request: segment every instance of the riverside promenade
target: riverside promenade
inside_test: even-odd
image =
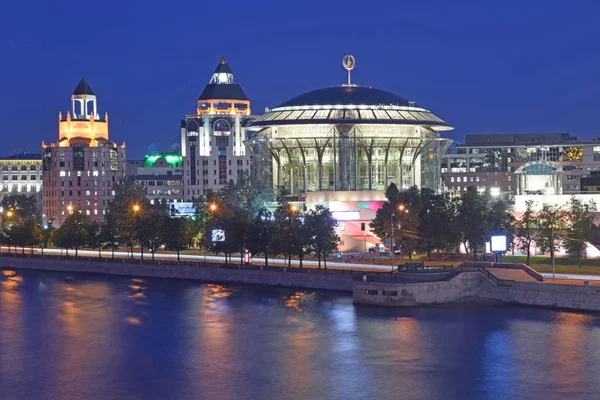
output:
[[[331,290],[352,294],[355,304],[402,307],[463,302],[501,302],[564,309],[583,310],[600,312],[600,286],[596,282],[563,280],[544,280],[541,274],[522,264],[505,264],[464,262],[460,267],[441,270],[434,268],[408,272],[394,271],[393,273],[369,270],[355,270],[300,268],[245,266],[240,265],[182,261],[143,260],[99,258],[88,256],[44,256],[33,254],[4,254],[0,258],[0,269],[19,269],[104,274],[139,277],[191,280],[210,283],[275,286],[311,290]]]

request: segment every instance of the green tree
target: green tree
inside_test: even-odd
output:
[[[155,252],[164,244],[166,235],[165,228],[167,217],[163,212],[156,210],[142,211],[137,223],[138,240],[142,251],[142,260],[143,258],[143,248],[147,247],[151,253],[153,263],[154,262],[155,256]]]
[[[494,203],[489,214],[489,235],[502,234],[506,236],[507,244],[507,250],[512,249],[515,235],[515,218],[508,210],[506,203],[499,201]]]
[[[47,248],[52,240],[53,235],[56,228],[54,226],[54,220],[50,219],[48,222],[43,228],[41,231],[41,235],[40,237],[39,244],[41,248],[42,256],[44,255],[44,249]]]
[[[535,216],[534,205],[534,201],[529,199],[526,203],[526,209],[522,216],[515,222],[515,233],[517,240],[517,248],[527,253],[527,257],[526,264],[529,265],[530,261],[531,248],[532,244],[536,239],[537,227],[537,217]]]
[[[116,218],[116,214],[109,211],[105,216],[100,226],[99,238],[101,245],[102,249],[110,249],[112,253],[112,258],[114,259],[115,252],[119,247],[122,241],[119,229],[120,229],[120,225]]]
[[[165,222],[165,245],[167,249],[177,252],[177,262],[180,263],[180,251],[189,247],[193,239],[192,223],[187,219],[179,217],[168,217]]]
[[[29,217],[22,222],[14,224],[9,232],[12,241],[16,246],[20,246],[22,249],[23,255],[25,246],[31,247],[31,252],[33,252],[33,246],[39,243],[39,237],[41,234],[39,227],[36,223],[33,217]]]
[[[458,208],[457,219],[457,229],[459,233],[462,244],[463,243],[468,254],[472,254],[475,261],[477,258],[477,250],[485,247],[486,240],[488,239],[490,230],[490,223],[489,214],[491,210],[488,207],[486,198],[478,193],[476,187],[471,186],[467,188],[467,192],[462,195]]]
[[[268,267],[268,262],[269,256],[274,256],[274,241],[275,223],[272,213],[263,208],[254,219],[249,229],[250,233],[247,242],[247,247],[252,254],[263,255],[265,259],[265,266]]]
[[[572,254],[576,254],[579,261],[579,265],[581,268],[583,256],[586,255],[587,243],[593,240],[594,236],[594,215],[593,213],[596,209],[596,205],[593,201],[586,203],[573,195],[567,205],[566,216],[568,223],[566,231],[565,246],[568,252]]]
[[[307,252],[317,257],[318,261],[318,268],[321,269],[321,259],[325,260],[325,269],[327,256],[336,251],[340,239],[336,231],[338,224],[336,220],[329,209],[321,204],[317,204],[314,209],[310,210],[305,216],[304,226],[307,232],[308,239],[307,244]]]
[[[537,215],[539,226],[538,232],[536,236],[536,242],[543,252],[550,252],[551,262],[553,268],[553,274],[554,276],[555,257],[555,253],[564,242],[566,237],[567,220],[567,216],[564,210],[556,205],[550,204],[544,204],[541,211]]]
[[[419,233],[424,242],[428,260],[431,260],[431,251],[437,248],[444,248],[453,247],[458,243],[456,230],[457,204],[448,194],[436,194],[432,190],[425,188],[421,188],[421,199],[422,207],[419,216],[421,221],[419,227]]]
[[[75,255],[78,256],[78,249],[86,245],[88,232],[89,219],[86,215],[76,212],[67,217],[61,227],[57,229],[54,235],[54,241],[57,246],[66,249],[68,256],[68,249],[75,249]]]
[[[98,253],[100,260],[102,257],[101,251],[102,247],[102,238],[100,232],[101,227],[100,224],[94,221],[95,222],[89,222],[86,226],[86,245],[91,249],[98,249]]]
[[[5,211],[11,211],[12,214],[11,219],[17,223],[23,223],[28,219],[32,219],[37,223],[41,223],[41,217],[39,207],[35,197],[23,194],[14,194],[5,196],[4,195],[0,204]]]
[[[303,226],[300,216],[300,210],[295,206],[290,204],[284,196],[280,196],[274,215],[275,227],[275,236],[274,247],[277,253],[286,256],[288,263],[288,267],[291,267],[291,259],[293,255],[298,255],[301,269],[306,239],[306,231]]]

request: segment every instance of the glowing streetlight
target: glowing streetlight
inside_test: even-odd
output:
[[[67,210],[70,212],[74,211],[73,210],[73,206],[74,205],[70,204],[67,206]]]
[[[138,212],[139,211],[141,207],[137,204],[134,204],[132,208],[134,212]]]
[[[211,212],[216,210],[217,209],[217,205],[213,203],[211,204],[210,204],[209,208]]]
[[[13,216],[13,212],[10,210],[8,210],[6,214],[8,218],[12,217]]]
[[[292,212],[296,212],[298,209],[299,208],[295,205],[291,205],[291,210]]]

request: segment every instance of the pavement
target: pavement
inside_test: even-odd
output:
[[[392,266],[386,265],[379,265],[359,263],[341,262],[334,262],[328,261],[327,266],[332,268],[347,269],[356,269],[364,271],[391,271]],[[181,254],[179,258],[183,261],[200,261],[225,262],[225,257],[221,256],[207,255],[195,255]],[[573,274],[555,274],[557,282],[563,280],[577,280],[582,283],[584,280],[593,281],[600,281],[600,276]],[[178,256],[175,254],[155,253],[155,259],[176,260]],[[78,250],[79,256],[98,256],[98,250]],[[57,249],[44,249],[44,254],[66,255],[65,250]],[[269,258],[269,264],[274,266],[287,264],[287,260]],[[304,260],[303,263],[304,266],[313,268],[318,266],[318,261]],[[115,251],[115,256],[121,258],[126,258],[130,256],[129,252]],[[264,263],[264,258],[253,257],[254,264]],[[112,256],[112,251],[102,251],[102,256],[107,258]],[[549,281],[552,277],[552,273],[543,273],[545,280]],[[291,260],[292,266],[299,266],[299,260]],[[498,278],[505,279],[523,280],[528,278],[518,279],[508,277],[504,278],[495,274]],[[33,248],[34,253],[41,254],[41,248]],[[150,259],[152,255],[148,252],[144,252],[144,257]],[[134,257],[139,257],[141,253],[133,251]],[[2,246],[2,251],[7,250],[9,248]],[[520,271],[529,278],[533,279],[523,271]],[[74,251],[70,250],[69,254],[74,256]],[[234,257],[234,263],[238,260]],[[574,285],[575,282],[568,282]],[[26,248],[26,252],[31,251]]]

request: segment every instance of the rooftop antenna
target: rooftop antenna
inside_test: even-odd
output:
[[[355,68],[355,59],[353,55],[348,54],[344,56],[342,64],[347,71],[348,73],[348,83],[341,86],[355,86],[357,85],[351,83],[351,75],[350,71]]]

